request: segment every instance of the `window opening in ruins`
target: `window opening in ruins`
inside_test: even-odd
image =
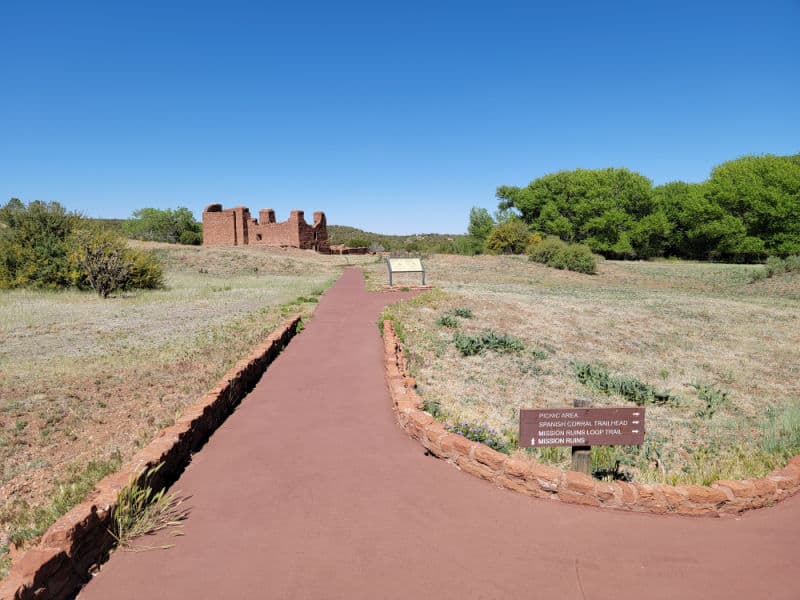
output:
[[[256,239],[257,241],[261,241],[262,239],[262,234],[258,233],[257,235],[256,233]]]

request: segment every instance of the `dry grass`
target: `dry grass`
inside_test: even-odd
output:
[[[179,415],[184,407],[212,386],[215,381],[291,312],[313,313],[314,302],[291,302],[299,297],[316,298],[339,274],[341,265],[358,261],[297,250],[192,247],[136,243],[159,253],[166,267],[167,290],[139,292],[104,300],[91,293],[14,291],[0,294],[0,552],[11,541],[20,542],[36,537],[55,515],[48,505],[58,484],[70,481],[71,473],[84,473],[86,464],[125,460]]]
[[[598,277],[553,270],[517,257],[464,257],[435,255],[426,261],[430,281],[444,291],[427,295],[391,310],[403,327],[412,366],[425,400],[439,404],[447,419],[486,424],[515,439],[519,408],[570,406],[575,397],[589,397],[595,406],[624,405],[626,400],[594,391],[578,382],[570,365],[575,361],[605,364],[611,371],[670,391],[681,398],[680,406],[648,407],[648,441],[643,449],[596,450],[596,466],[611,468],[616,460],[630,463],[626,475],[641,480],[705,482],[716,476],[761,475],[775,465],[771,457],[761,456],[760,441],[767,409],[795,405],[800,397],[800,277],[748,284],[752,271],[761,267],[667,262],[641,263],[603,262]],[[527,344],[524,352],[463,357],[452,345],[454,330],[436,324],[437,319],[456,306],[469,306],[475,318],[459,320],[459,330],[470,333],[490,329],[522,338]],[[704,405],[692,384],[706,384],[728,392],[730,401],[709,420],[695,415]],[[569,452],[548,451],[543,458],[564,465]],[[373,282],[385,277],[378,265],[367,265]]]

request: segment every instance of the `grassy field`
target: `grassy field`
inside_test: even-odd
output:
[[[672,483],[709,483],[719,478],[759,476],[784,463],[790,453],[800,451],[800,277],[783,276],[750,284],[752,273],[764,267],[676,262],[602,262],[596,277],[554,270],[517,257],[466,257],[435,255],[425,262],[429,280],[437,289],[385,313],[399,324],[426,407],[451,425],[464,422],[496,429],[500,442],[516,454],[563,466],[569,466],[569,448],[519,451],[516,447],[519,409],[571,406],[574,398],[589,398],[594,406],[631,405],[629,397],[604,391],[603,381],[578,379],[579,370],[604,373],[620,392],[633,389],[655,391],[647,406],[647,437],[643,447],[593,448],[593,467],[599,476]],[[523,350],[491,351],[464,357],[454,343],[488,330],[513,336],[523,344]],[[373,286],[385,279],[381,264],[364,267]],[[451,312],[458,307],[471,309],[472,318],[457,317]]]
[[[182,409],[212,386],[217,379],[291,313],[310,315],[319,296],[338,275],[343,264],[357,262],[359,258],[324,256],[301,250],[206,248],[137,242],[133,245],[155,250],[166,267],[167,290],[130,293],[104,300],[91,293],[17,291],[0,293],[0,557],[11,542],[19,544],[37,537],[49,523],[75,503],[101,478],[153,438],[159,429],[173,422]]]
[[[647,440],[643,447],[593,449],[593,463],[598,475],[648,481],[708,483],[718,478],[762,475],[800,449],[800,277],[785,275],[750,283],[752,274],[763,267],[671,262],[602,262],[596,277],[554,270],[518,257],[434,255],[425,261],[429,280],[437,289],[385,312],[397,323],[428,409],[447,422],[480,424],[498,430],[498,442],[512,453],[567,467],[569,449],[515,450],[518,408],[569,406],[576,397],[590,398],[594,406],[626,405],[626,397],[602,392],[594,381],[579,381],[575,365],[588,365],[628,388],[657,390],[667,401],[648,407]],[[387,282],[384,260],[374,257],[323,256],[299,250],[188,247],[140,243],[134,245],[156,251],[166,267],[167,290],[128,293],[105,301],[90,293],[17,291],[0,293],[0,574],[8,545],[28,543],[87,493],[97,479],[114,470],[174,418],[291,312],[312,313],[316,300],[347,264],[361,264],[369,287],[377,289]],[[522,348],[463,356],[453,341],[489,330],[514,337]],[[398,275],[399,285],[419,283],[419,275]]]

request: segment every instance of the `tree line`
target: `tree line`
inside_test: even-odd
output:
[[[715,166],[707,180],[701,183],[672,182],[656,186],[645,176],[624,168],[579,169],[548,174],[534,180],[526,187],[500,186],[496,193],[500,208],[495,219],[485,209],[473,208],[470,214],[469,236],[472,251],[508,251],[515,241],[493,248],[490,241],[497,227],[504,226],[506,238],[509,233],[508,222],[519,221],[530,231],[557,237],[566,242],[585,244],[591,251],[609,258],[642,259],[664,257],[742,262],[760,261],[769,256],[783,257],[800,254],[800,154],[788,156],[765,155],[744,157]]]

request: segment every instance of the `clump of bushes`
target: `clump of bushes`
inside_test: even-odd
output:
[[[449,328],[458,328],[459,323],[455,316],[451,314],[443,314],[436,322],[437,325]]]
[[[467,422],[461,422],[456,424],[446,425],[446,429],[452,432],[463,436],[473,441],[485,444],[495,450],[509,455],[511,449],[508,443],[499,432],[491,428],[484,424],[474,424]]]
[[[59,203],[30,202],[27,206],[17,199],[12,199],[0,209],[0,288],[31,287],[49,289],[62,289],[75,286],[79,289],[92,289],[105,298],[115,291],[134,289],[151,289],[163,287],[163,268],[154,254],[129,248],[124,239],[112,230],[90,225],[76,213],[68,212]]]
[[[751,277],[751,281],[757,281],[783,274],[789,274],[800,273],[800,255],[793,255],[782,259],[776,256],[772,256],[768,257],[763,270],[759,270],[753,273]]]
[[[464,356],[469,356],[481,354],[487,350],[492,350],[500,352],[513,352],[522,351],[525,347],[523,341],[509,334],[501,334],[491,330],[486,330],[479,333],[472,335],[460,332],[456,333],[453,340],[456,347]]]
[[[583,362],[573,362],[572,367],[579,382],[607,394],[617,394],[623,397],[639,406],[650,404],[662,405],[670,403],[677,404],[680,399],[670,394],[669,390],[661,391],[652,386],[634,378],[611,374],[606,367],[602,365]]]
[[[458,328],[459,323],[456,317],[468,319],[473,318],[473,314],[470,308],[466,307],[457,307],[443,314],[436,322],[437,325],[450,328]]]
[[[529,259],[547,266],[563,270],[568,270],[588,274],[593,274],[597,272],[596,258],[588,247],[584,245],[567,243],[556,237],[548,237],[543,239],[534,237],[527,248]]]

